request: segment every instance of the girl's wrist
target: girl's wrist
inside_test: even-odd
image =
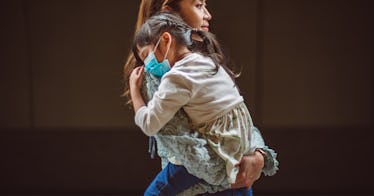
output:
[[[130,92],[133,105],[135,113],[143,106],[145,106],[145,104],[141,94],[140,90],[139,90],[135,88],[131,89],[130,88]]]
[[[140,94],[140,90],[138,89],[134,86],[130,86],[130,95],[132,99],[135,98],[140,97],[138,96],[142,96]]]

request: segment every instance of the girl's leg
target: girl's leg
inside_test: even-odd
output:
[[[168,196],[177,194],[197,183],[201,180],[200,179],[188,173],[184,166],[176,165],[169,163],[156,177],[149,186],[146,190],[144,194],[146,196],[159,196],[163,195]]]

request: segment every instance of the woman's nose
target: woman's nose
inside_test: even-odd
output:
[[[204,19],[209,21],[210,19],[211,21],[212,17],[210,13],[207,8],[204,8]]]

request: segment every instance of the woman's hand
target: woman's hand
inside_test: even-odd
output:
[[[239,172],[237,175],[236,182],[230,186],[232,187],[230,188],[238,188],[247,187],[247,188],[251,187],[256,180],[260,178],[262,170],[264,166],[264,159],[263,155],[259,152],[255,150],[255,154],[249,155],[244,156],[239,164]]]
[[[140,108],[145,105],[145,104],[140,91],[141,88],[143,83],[143,77],[144,67],[142,66],[140,67],[138,67],[134,68],[134,69],[130,75],[129,81],[130,93],[134,109],[134,110],[136,113],[139,109]]]

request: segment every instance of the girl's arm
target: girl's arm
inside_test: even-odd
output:
[[[134,109],[135,113],[142,107],[145,106],[145,103],[141,94],[141,92],[140,90],[142,85],[143,79],[144,66],[140,67],[136,67],[132,72],[129,79],[130,93],[133,104]]]
[[[143,80],[143,74],[144,68],[135,68],[131,75],[129,80],[130,84],[130,92],[134,107],[135,113],[135,122],[137,126],[139,126],[144,133],[149,136],[152,136],[158,133],[163,126],[172,119],[176,112],[182,107],[190,100],[191,94],[191,86],[179,72],[175,73],[171,71],[164,75],[157,90],[154,95],[151,99],[146,106],[140,89],[141,89]]]

